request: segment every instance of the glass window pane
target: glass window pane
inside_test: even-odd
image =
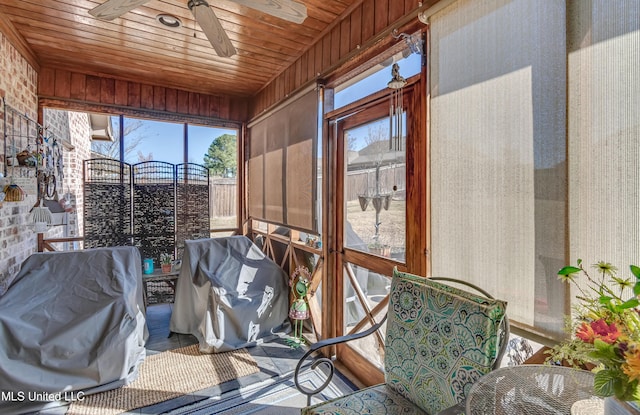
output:
[[[176,164],[182,163],[184,159],[184,128],[182,124],[146,120],[131,118],[124,118],[124,161],[128,163],[133,164],[145,161],[161,161]]]
[[[203,165],[210,169],[210,216],[212,229],[229,228],[237,228],[237,202],[238,182],[237,173],[238,161],[237,130],[231,129],[214,128],[205,126],[188,125],[188,158],[189,162]]]
[[[347,148],[347,170],[344,187],[346,208],[345,245],[350,248],[403,261],[405,260],[406,224],[406,196],[405,175],[406,157],[403,145],[400,150],[390,149],[389,126],[389,118],[383,118],[345,131],[345,141]]]
[[[346,83],[341,85],[335,89],[334,102],[335,108],[339,108],[386,88],[391,78],[391,73],[392,63],[398,63],[400,70],[400,75],[405,78],[415,75],[420,73],[422,57],[418,54],[409,54],[408,48],[406,51],[385,61],[364,73],[360,77],[356,77],[351,83]]]
[[[99,140],[93,139],[91,142],[91,152],[93,153],[92,157],[96,156],[100,156],[117,160],[120,160],[120,116],[109,116],[109,120],[111,123],[113,140]]]

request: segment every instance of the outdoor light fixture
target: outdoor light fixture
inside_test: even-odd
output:
[[[398,151],[402,150],[402,142],[403,106],[403,89],[407,82],[399,73],[399,65],[395,62],[392,67],[392,79],[388,82],[387,87],[391,89],[390,99],[389,126],[389,149],[392,150]]]
[[[182,23],[180,19],[175,16],[168,14],[160,14],[156,16],[156,20],[163,25],[172,28],[177,28],[182,26]]]

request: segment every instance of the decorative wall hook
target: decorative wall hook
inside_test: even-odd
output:
[[[412,53],[415,53],[420,55],[424,55],[424,42],[422,36],[420,32],[410,35],[406,33],[399,32],[396,28],[392,32],[392,36],[396,39],[402,38],[405,42]]]

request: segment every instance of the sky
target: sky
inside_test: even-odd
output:
[[[139,155],[146,157],[152,156],[153,160],[169,162],[175,164],[184,163],[184,150],[183,146],[184,124],[155,121],[139,120],[125,117],[125,129],[132,124],[140,124],[129,137],[125,136],[125,145],[134,140],[140,140],[134,150],[125,157],[125,162],[134,163],[139,161]],[[189,125],[187,131],[189,144],[188,149],[188,161],[199,164],[204,164],[204,155],[215,138],[225,134],[237,135],[237,131],[233,129],[214,128],[194,125]]]

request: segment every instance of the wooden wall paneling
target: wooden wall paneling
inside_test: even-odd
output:
[[[307,63],[302,60],[307,56],[303,54],[296,62],[295,78],[295,82],[296,88],[302,85],[304,81],[303,70],[303,63],[304,65],[304,74],[306,77],[306,64]]]
[[[323,64],[323,54],[324,50],[323,41],[320,41],[314,45],[314,76],[318,76],[322,72]]]
[[[331,33],[327,33],[322,40],[323,47],[322,48],[322,52],[321,65],[320,72],[322,72],[325,67],[329,66],[331,59],[331,53],[332,49],[331,40]]]
[[[140,107],[146,109],[153,109],[153,86],[145,84],[140,84]]]
[[[172,88],[168,88],[166,89],[165,90],[165,107],[166,111],[171,112],[178,112],[178,94],[176,89]]]
[[[358,48],[362,43],[362,4],[351,12],[350,21],[350,50],[354,50]]]
[[[312,47],[305,52],[307,64],[306,67],[306,82],[315,78],[315,48]]]
[[[82,112],[84,104],[88,111],[112,114],[123,114],[169,120],[179,120],[182,115],[186,120],[191,116],[204,119],[206,125],[235,126],[247,120],[249,99],[241,97],[222,97],[130,81],[46,67],[39,73],[38,93],[40,102],[45,105]],[[288,68],[292,84],[288,86],[290,91],[300,86],[301,80],[294,78],[294,73],[302,71],[297,66]],[[151,110],[165,115],[154,114],[150,115],[144,110]],[[277,100],[275,94],[271,94],[272,104]]]
[[[99,102],[103,103],[114,104],[115,86],[115,80],[110,78],[106,78],[102,77],[100,80],[100,98]]]
[[[70,95],[70,99],[81,100],[85,100],[86,86],[86,76],[83,74],[75,73],[75,72],[71,74]]]
[[[209,113],[210,106],[209,101],[210,103],[210,96],[208,95],[203,94],[199,94],[199,105],[198,103],[199,110],[199,114],[197,115],[208,117],[206,116],[210,116],[210,111]]]
[[[177,112],[179,113],[183,113],[188,114],[189,112],[189,99],[188,92],[183,90],[178,90],[177,93]]]
[[[406,0],[404,1],[405,5],[405,14],[415,9],[417,9],[418,5],[414,0]]]
[[[334,65],[339,61],[341,57],[340,50],[340,41],[341,43],[340,34],[340,25],[336,25],[330,32],[330,65]]]
[[[289,97],[291,94],[296,88],[297,87],[296,82],[296,62],[294,62],[286,69],[287,75],[287,85],[288,85],[286,93],[286,97]]]
[[[362,25],[362,43],[364,43],[372,38],[376,32],[374,30],[375,6],[375,0],[364,0],[363,6]]]
[[[115,85],[115,91],[114,104],[121,106],[126,106],[128,101],[128,82],[121,80],[116,80]]]
[[[127,106],[139,108],[140,104],[141,87],[139,83],[135,82],[128,82],[128,102]]]
[[[271,85],[269,85],[258,94],[252,98],[250,105],[250,110],[252,114],[257,114],[258,112],[257,108],[266,108],[263,106],[266,89],[270,89]]]
[[[197,115],[199,112],[199,104],[198,93],[188,92],[188,113],[192,115]]]
[[[302,85],[302,57],[301,57],[296,60],[296,61],[294,73],[294,77],[293,88],[291,89],[287,88],[285,92],[285,96],[289,94],[292,91],[301,85]]]
[[[217,106],[219,107],[218,116],[220,118],[228,119],[231,115],[230,110],[230,99],[228,98],[219,98],[219,102],[223,103],[224,104]],[[243,120],[247,118],[242,118]]]
[[[269,106],[275,103],[276,101],[276,96],[280,96],[281,92],[281,90],[282,80],[280,76],[275,80],[277,81],[271,90],[269,91],[270,93],[267,97],[266,101]]]
[[[70,98],[70,90],[71,74],[69,71],[59,70],[55,70],[55,95],[64,98]]]
[[[285,72],[283,71],[276,79],[277,83],[276,84],[277,90],[275,91],[275,95],[270,97],[269,104],[270,105],[276,104],[275,103],[277,99],[285,96],[286,94],[286,87]]]
[[[220,111],[220,98],[216,96],[210,96],[207,105],[207,115],[210,117],[219,117]]]
[[[339,24],[340,30],[340,41],[339,45],[340,57],[344,57],[348,55],[351,50],[351,37],[350,39],[351,31],[350,32],[351,24],[351,20],[347,17],[341,21],[340,26]]]
[[[375,5],[375,9],[374,16],[375,14],[374,27],[374,31],[376,34],[382,31],[388,26],[389,22],[389,0],[376,0]]]
[[[85,100],[91,102],[100,102],[100,93],[101,81],[99,77],[93,76],[86,76],[86,83]],[[56,96],[60,96],[60,95],[56,93]]]
[[[55,70],[50,68],[43,68],[39,74],[38,78],[38,92],[40,95],[53,96],[55,93]]]
[[[248,119],[248,103],[246,99],[232,99],[228,106],[229,109],[228,116],[224,117],[221,115],[217,116],[220,118],[226,118],[236,120],[242,120],[244,121]],[[216,97],[212,97],[211,101],[216,101]],[[243,199],[242,198],[238,198],[239,202]],[[240,174],[238,177],[242,177]],[[242,141],[238,141],[239,143]],[[241,133],[241,131],[238,132]]]
[[[164,87],[154,86],[153,89],[153,106],[154,110],[165,111],[166,109],[166,97],[165,93],[166,91]]]
[[[405,5],[403,1],[394,0],[389,2],[388,19],[388,23],[393,22],[398,20],[404,16],[405,12]]]
[[[305,85],[308,81],[312,79],[312,78],[309,74],[309,62],[310,54],[308,49],[303,55],[301,58],[301,85]]]

